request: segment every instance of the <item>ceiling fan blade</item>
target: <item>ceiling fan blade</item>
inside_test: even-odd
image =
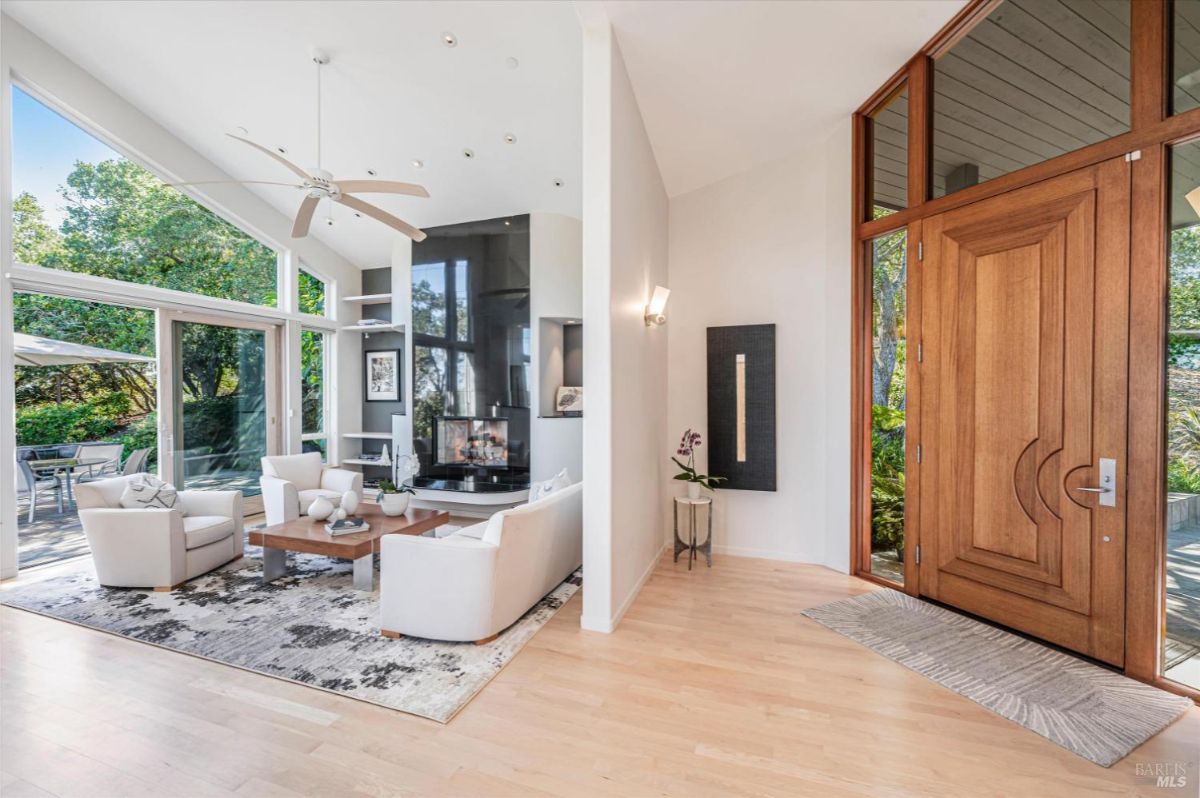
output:
[[[254,184],[283,186],[295,188],[303,188],[303,185],[269,181],[243,180],[210,180],[206,181],[170,182],[164,185],[176,187],[183,186],[207,185],[220,184]]]
[[[291,234],[293,238],[301,238],[306,236],[309,230],[312,218],[319,203],[319,197],[308,196],[304,200],[298,210],[297,214]]]
[[[369,216],[401,232],[416,242],[424,241],[427,236],[424,232],[387,212],[358,198],[343,193],[333,199],[338,202],[358,211],[364,215]]]
[[[343,181],[339,180],[335,182],[340,191],[347,193],[384,193],[408,195],[425,198],[429,197],[428,191],[420,185],[388,180],[349,180]]]
[[[311,176],[306,172],[277,153],[248,139],[230,134],[225,134],[236,140],[241,141],[259,150],[291,170],[292,172],[306,181],[311,180]]]

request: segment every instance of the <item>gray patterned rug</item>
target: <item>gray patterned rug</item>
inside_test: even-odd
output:
[[[89,569],[0,592],[0,603],[279,678],[289,680],[446,723],[495,675],[578,589],[582,578],[577,571],[490,644],[449,643],[407,638],[391,640],[379,633],[378,589],[369,594],[352,589],[351,562],[301,554],[291,554],[289,575],[266,585],[261,582],[261,554],[252,546],[247,557],[170,592],[101,587]]]
[[[1026,639],[890,589],[886,589],[804,610],[803,614],[1016,723],[1097,764],[1109,767],[1186,712],[1194,704],[1188,699],[1152,687]]]

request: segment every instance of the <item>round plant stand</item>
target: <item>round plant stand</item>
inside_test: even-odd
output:
[[[688,569],[691,570],[693,561],[697,559],[701,551],[705,556],[708,567],[711,567],[712,525],[713,502],[711,497],[690,498],[685,496],[674,498],[673,506],[674,528],[674,562],[678,561],[679,554],[683,551],[688,551]],[[707,507],[707,536],[702,544],[697,541],[698,526],[697,521],[697,510],[702,507]],[[680,538],[679,522],[681,504],[687,516],[688,531],[688,541],[686,542]]]

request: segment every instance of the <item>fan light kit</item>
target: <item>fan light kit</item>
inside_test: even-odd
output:
[[[288,152],[281,146],[274,151],[239,135],[225,134],[262,152],[286,168],[302,181],[298,184],[258,180],[236,180],[196,181],[170,184],[176,186],[224,183],[288,186],[302,190],[306,194],[297,212],[292,231],[292,238],[301,238],[307,235],[314,215],[321,200],[340,203],[363,215],[373,218],[419,242],[427,238],[424,232],[378,207],[354,196],[352,192],[396,194],[425,198],[429,197],[428,191],[421,185],[389,180],[350,180],[336,181],[331,172],[321,169],[321,68],[331,60],[323,50],[313,49],[309,55],[317,68],[316,106],[316,168],[305,170],[281,156]],[[332,226],[334,221],[330,215],[325,224]],[[366,170],[370,176],[376,173],[372,170]]]

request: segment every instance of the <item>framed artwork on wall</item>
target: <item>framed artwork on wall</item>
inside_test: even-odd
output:
[[[556,392],[556,410],[563,415],[570,416],[577,416],[582,415],[583,407],[583,387],[559,386]]]
[[[393,349],[364,351],[364,395],[365,401],[387,401],[396,402],[401,400],[401,383],[402,375],[400,350]]]
[[[776,401],[775,324],[763,324],[707,328],[707,389],[709,452],[708,473],[726,479],[719,487],[725,489],[776,491]]]

